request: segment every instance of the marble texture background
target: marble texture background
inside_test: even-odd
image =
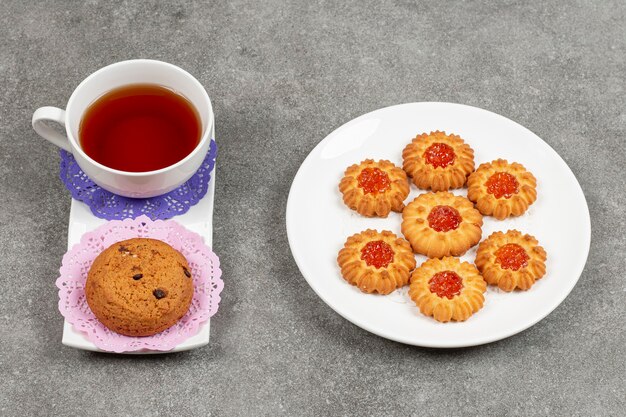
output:
[[[369,1],[142,1],[0,1],[0,312],[0,415],[203,415],[498,415],[621,415],[626,405],[626,331],[625,147],[626,143],[626,4],[622,1]],[[348,323],[318,299],[301,276],[291,256],[285,230],[285,205],[291,180],[308,152],[332,130],[358,115],[384,106],[411,101],[452,101],[482,107],[515,120],[541,136],[565,159],[579,180],[588,200],[592,221],[592,245],[585,272],[568,298],[547,318],[518,336],[484,346],[457,350],[420,349],[384,340]],[[64,106],[76,84],[96,69],[116,61],[140,57],[164,60],[185,68],[201,81],[213,99],[220,142],[214,248],[221,257],[226,285],[220,310],[212,322],[210,346],[181,354],[136,357],[89,353],[62,346],[55,280],[65,250],[70,197],[57,177],[59,158],[55,147],[39,138],[30,127],[31,112],[42,105]]]

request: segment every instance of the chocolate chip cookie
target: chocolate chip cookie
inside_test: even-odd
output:
[[[170,327],[183,317],[190,307],[194,290],[191,271],[187,262],[183,255],[166,243],[158,240],[145,238],[136,238],[119,242],[109,247],[96,257],[88,274],[85,290],[88,305],[98,319],[110,330],[128,336],[149,336],[160,332]]]

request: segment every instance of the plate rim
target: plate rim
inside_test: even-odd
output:
[[[580,279],[588,259],[591,243],[591,220],[587,201],[583,190],[577,178],[565,160],[544,140],[529,129],[517,122],[507,117],[486,109],[459,103],[426,101],[424,102],[408,102],[387,106],[373,110],[358,116],[344,123],[327,134],[307,155],[300,165],[292,181],[287,199],[285,220],[288,240],[291,253],[302,276],[310,287],[325,304],[342,317],[360,328],[383,338],[409,345],[431,348],[459,348],[477,346],[491,343],[511,337],[528,329],[547,317],[567,298]],[[575,268],[577,277],[553,306],[543,315],[522,325],[496,335],[483,338],[471,343],[456,342],[446,343],[417,343],[407,338],[390,335],[359,322],[333,306],[327,300],[304,273],[302,260],[295,250],[293,224],[296,223],[292,219],[294,210],[289,208],[294,204],[294,191],[296,182],[303,174],[306,165],[311,164],[312,158],[318,149],[325,144],[327,139],[346,126],[378,112],[411,105],[432,106],[454,106],[488,113],[492,117],[502,118],[516,125],[537,138],[549,152],[553,153],[566,169],[566,173],[572,178],[582,198],[582,205],[586,213],[585,221],[582,225],[585,241],[585,256],[578,258],[579,262]]]

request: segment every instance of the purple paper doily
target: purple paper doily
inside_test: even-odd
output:
[[[131,198],[120,196],[103,189],[92,181],[79,167],[71,153],[61,149],[60,178],[70,192],[73,198],[88,205],[95,216],[107,220],[121,220],[146,215],[152,220],[164,220],[186,213],[191,207],[199,202],[206,194],[217,154],[217,145],[212,139],[207,155],[198,171],[186,182],[178,188],[164,195],[148,198]]]

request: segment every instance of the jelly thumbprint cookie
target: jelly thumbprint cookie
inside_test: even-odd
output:
[[[417,135],[403,150],[403,168],[417,187],[434,191],[446,191],[450,189],[461,188],[466,183],[467,177],[474,169],[474,152],[470,146],[463,141],[460,136],[439,131]]]
[[[535,177],[519,163],[509,163],[505,160],[499,159],[489,163],[482,163],[476,171],[468,177],[468,198],[475,203],[479,211],[484,215],[492,216],[500,220],[504,219],[510,216],[521,216],[537,198]]]
[[[483,220],[482,216],[469,200],[463,197],[454,195],[448,192],[423,193],[405,207],[402,214],[403,219],[401,227],[402,232],[411,245],[415,252],[433,258],[439,258],[445,256],[460,256],[479,242],[481,237]]]
[[[488,284],[496,285],[504,291],[510,292],[516,289],[527,290],[539,279],[544,276],[546,269],[545,263],[547,258],[546,251],[540,246],[536,238],[528,234],[524,235],[516,230],[510,230],[505,233],[501,232],[494,232],[478,246],[475,263]]]
[[[347,168],[344,176],[339,185],[339,189],[343,196],[343,200],[346,205],[364,216],[371,217],[387,217],[390,211],[401,212],[404,207],[404,201],[409,193],[409,184],[408,179],[404,171],[389,161],[385,160],[375,161],[367,158],[359,164],[355,164]]]
[[[388,231],[379,232],[370,228],[348,238],[344,246],[340,251],[337,259],[343,278],[351,284],[356,286],[365,293],[371,293],[388,294],[398,288],[408,284],[411,271],[415,268],[416,262],[410,244],[405,240]]]
[[[436,320],[441,322],[458,321],[464,321],[483,307],[486,284],[475,266],[467,262],[461,263],[458,258],[450,257],[445,257],[441,259],[430,259],[415,269],[411,276],[409,295],[424,315],[431,316]]]

